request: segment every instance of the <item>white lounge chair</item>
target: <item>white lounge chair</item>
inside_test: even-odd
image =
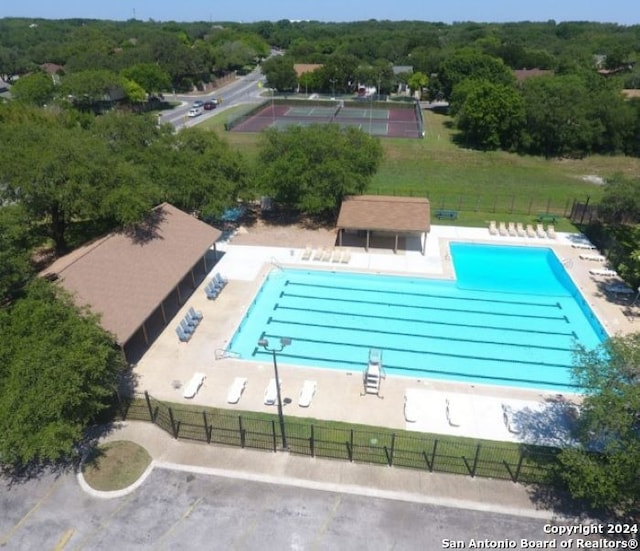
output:
[[[419,400],[418,391],[411,389],[406,389],[404,397],[404,416],[406,421],[410,423],[416,422],[419,416]]]
[[[307,246],[304,251],[303,251],[301,256],[301,260],[310,260],[312,254],[312,250],[310,246]]]
[[[582,241],[578,242],[572,243],[572,247],[577,249],[588,250],[595,250],[596,248],[594,245],[588,242],[584,241]]]
[[[606,259],[606,257],[602,255],[594,254],[588,254],[584,253],[579,255],[579,258],[585,260],[600,262],[604,262]]]
[[[446,408],[446,414],[447,420],[451,426],[458,427],[463,424],[463,417],[461,409],[462,404],[453,399],[448,398],[445,400]]]
[[[508,234],[508,232],[505,222],[501,222],[500,221],[498,230],[500,235],[503,236],[507,236]]]
[[[521,432],[519,424],[516,422],[512,408],[506,404],[502,404],[503,419],[505,426],[510,433],[517,434]]]
[[[551,239],[556,239],[557,235],[556,234],[554,225],[550,224],[547,227],[547,236]]]
[[[616,271],[611,269],[603,268],[601,269],[591,269],[589,270],[589,274],[594,277],[615,277],[618,275]]]
[[[536,234],[533,228],[532,224],[527,224],[526,231],[527,237],[532,238],[536,237]]]
[[[490,235],[496,235],[498,234],[498,230],[496,225],[496,221],[493,220],[489,222],[489,231]]]
[[[525,230],[522,223],[520,222],[519,221],[516,225],[516,232],[519,237],[524,237],[526,234]]]
[[[313,254],[312,260],[316,261],[320,261],[321,260],[324,253],[324,249],[323,248],[319,248],[315,250]]]
[[[267,386],[265,390],[264,397],[264,405],[272,405],[276,404],[277,400],[277,391],[276,382],[275,378],[272,378]],[[280,387],[282,387],[282,381],[280,378]]]
[[[351,257],[351,253],[348,249],[344,249],[343,252],[341,259],[341,263],[344,264],[348,264],[350,261]]]
[[[514,222],[509,222],[508,225],[508,234],[511,236],[516,236],[517,234],[516,227]]]
[[[206,375],[200,372],[195,372],[190,381],[185,385],[183,394],[184,398],[192,398],[196,395],[204,381],[206,377]]]
[[[543,224],[539,223],[536,226],[536,233],[537,237],[542,238],[543,238],[547,237],[546,233],[544,230]]]
[[[301,389],[299,396],[298,403],[299,407],[309,407],[314,396],[316,391],[317,385],[316,381],[310,380],[305,380]]]
[[[616,283],[605,286],[605,291],[615,295],[620,294],[630,295],[636,293],[633,289],[625,284],[621,283]]]
[[[227,396],[227,402],[231,404],[237,404],[246,386],[247,382],[247,378],[241,377],[236,377],[229,388]]]

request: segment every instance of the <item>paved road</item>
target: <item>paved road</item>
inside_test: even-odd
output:
[[[0,548],[10,550],[53,549],[94,550],[199,549],[272,550],[288,549],[367,550],[420,550],[443,549],[443,540],[464,541],[467,545],[471,539],[513,540],[519,543],[521,539],[544,540],[544,520],[331,492],[156,468],[138,490],[122,498],[100,499],[84,493],[73,474],[58,476],[50,474],[26,483],[0,487]]]
[[[258,87],[258,82],[264,83],[265,79],[259,68],[216,91],[205,95],[165,95],[166,101],[180,101],[181,105],[170,111],[162,113],[159,121],[171,124],[177,129],[186,126],[193,126],[225,109],[242,103],[262,101],[261,95],[265,89]],[[223,100],[217,109],[203,112],[201,116],[190,118],[186,115],[196,99],[204,101],[213,97]]]

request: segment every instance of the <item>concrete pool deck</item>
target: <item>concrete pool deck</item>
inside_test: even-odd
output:
[[[444,226],[432,226],[424,257],[416,248],[395,254],[387,249],[350,248],[349,263],[302,259],[307,245],[315,250],[335,247],[335,232],[280,227],[271,237],[265,231],[241,228],[229,241],[216,244],[222,256],[212,271],[220,273],[230,281],[215,301],[207,300],[203,289],[206,281],[194,292],[175,319],[179,319],[190,306],[202,311],[204,318],[189,343],[179,343],[174,330],[176,322],[172,321],[145,354],[134,369],[139,393],[146,390],[157,399],[226,408],[230,410],[275,412],[276,407],[263,404],[264,391],[273,375],[272,362],[251,362],[227,357],[225,350],[254,296],[269,271],[278,266],[306,267],[312,269],[364,271],[452,279],[453,273],[448,247],[450,241],[527,246],[545,246],[553,248],[596,315],[610,334],[630,332],[639,328],[631,316],[630,305],[605,292],[605,284],[612,281],[590,276],[589,270],[601,264],[579,257],[587,251],[571,246],[585,239],[577,234],[558,234],[555,239],[490,235],[487,229]],[[285,365],[279,362],[286,416],[327,419],[395,428],[496,440],[559,443],[566,441],[570,416],[566,415],[565,401],[578,401],[580,396],[568,395],[560,398],[557,394],[517,388],[389,376],[382,382],[381,397],[363,394],[362,371],[347,372]],[[409,388],[418,389],[428,397],[420,408],[415,422],[407,423],[404,416],[404,392]],[[462,423],[455,428],[446,421],[444,399],[455,396],[466,405]],[[226,404],[227,392],[234,378],[241,376],[249,380],[238,404]],[[317,381],[317,391],[309,408],[298,407],[298,396],[304,380]],[[507,430],[502,417],[502,403],[510,406],[525,427],[516,434]],[[196,371],[207,377],[194,399],[183,399],[183,389]]]

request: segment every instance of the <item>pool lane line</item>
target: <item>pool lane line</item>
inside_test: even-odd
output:
[[[381,288],[377,289],[371,288],[365,288],[347,287],[336,285],[326,285],[305,283],[287,280],[287,285],[309,288],[314,288],[336,290],[340,291],[370,293],[382,293],[391,295],[408,296],[413,296],[423,298],[434,298],[448,300],[459,300],[469,302],[483,302],[524,306],[533,306],[562,308],[559,302],[550,303],[548,302],[535,302],[495,299],[496,298],[463,297],[439,294],[410,292]],[[508,293],[496,291],[474,291],[477,292],[486,292],[499,293],[503,295]],[[557,295],[535,295],[550,298],[559,296]],[[565,297],[570,299],[570,294]]]
[[[423,356],[434,356],[478,361],[497,362],[506,362],[523,365],[530,365],[538,367],[557,367],[569,369],[573,366],[569,364],[551,363],[538,360],[526,360],[510,358],[503,358],[487,356],[477,356],[447,352],[440,352],[432,350],[419,350],[384,346],[384,350],[403,353],[416,354]],[[370,344],[355,344],[342,342],[293,337],[294,341],[301,341],[323,345],[368,349],[379,347],[380,343],[378,342]],[[346,363],[364,366],[367,361],[334,360],[330,358],[320,358],[313,356],[297,355],[290,352],[291,348],[287,348],[287,352],[280,352],[279,357],[292,359],[299,358],[310,360],[335,361],[339,363]],[[279,335],[264,333],[269,338],[278,338]],[[268,354],[256,348],[254,356],[261,353]],[[389,368],[394,366],[386,364]]]
[[[464,343],[483,344],[514,347],[522,348],[522,347],[542,350],[566,352],[571,352],[574,348],[543,345],[539,345],[528,343],[518,343],[503,341],[480,340],[468,338],[449,336],[439,336],[431,334],[408,333],[404,332],[390,331],[382,329],[367,329],[367,335],[372,333],[393,336],[398,336],[439,341],[443,340]],[[361,332],[364,330],[360,327],[351,327],[335,325],[329,326],[322,324],[284,320],[280,320],[277,318],[270,317],[267,323],[279,323],[289,325],[327,329],[333,329],[356,332]]]
[[[349,316],[359,318],[377,319],[387,321],[399,321],[409,323],[436,325],[443,325],[457,327],[479,329],[487,329],[505,331],[528,333],[534,333],[548,335],[575,336],[575,331],[567,332],[536,330],[532,330],[528,328],[521,328],[498,326],[481,325],[446,322],[429,319],[413,318],[402,318],[390,316],[367,314],[361,314],[350,312],[331,310],[324,310],[291,306],[284,306],[279,303],[275,303],[273,311],[284,310],[308,312],[338,316]],[[569,322],[565,315],[556,317],[546,317],[534,318],[548,321],[556,321]],[[510,316],[513,317],[525,317],[523,316]]]
[[[424,310],[444,312],[452,312],[464,314],[476,314],[501,317],[552,320],[566,319],[566,316],[545,316],[541,315],[517,313],[499,312],[484,310],[476,310],[456,308],[439,307],[423,305],[416,305],[399,303],[375,301],[350,298],[346,301],[342,299],[336,299],[296,294],[283,292],[281,298],[307,299],[328,301],[333,302],[340,302],[341,304],[350,303],[369,305],[379,307],[396,307],[417,310]]]

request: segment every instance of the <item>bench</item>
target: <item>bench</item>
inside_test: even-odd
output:
[[[439,209],[434,212],[437,219],[448,219],[452,220],[457,219],[458,215],[458,211],[453,210]]]
[[[555,223],[557,218],[557,216],[553,214],[551,214],[539,213],[536,217],[536,221],[540,222]]]

